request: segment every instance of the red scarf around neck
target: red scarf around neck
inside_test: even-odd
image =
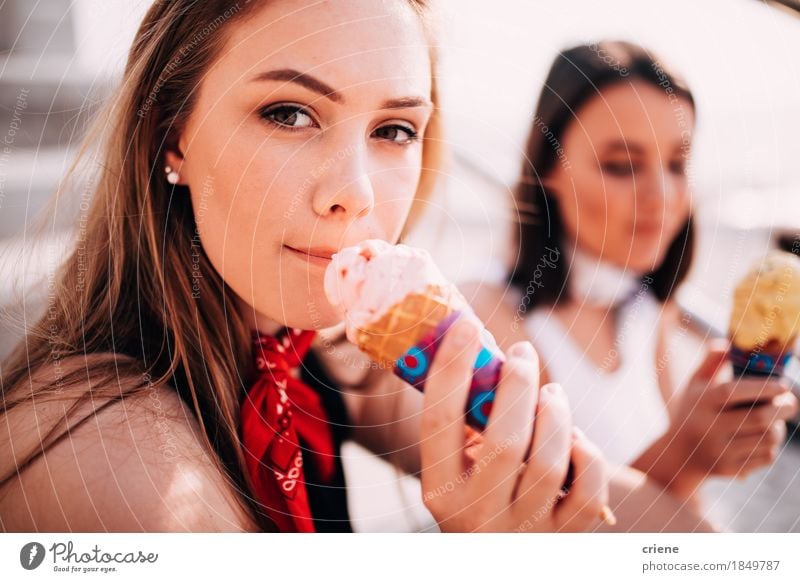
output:
[[[336,473],[335,450],[331,428],[320,394],[292,374],[303,361],[317,332],[288,328],[284,328],[276,337],[253,331],[254,353],[257,376],[241,406],[242,439],[248,472],[254,486],[256,498],[261,504],[280,532],[315,532],[306,483],[304,465],[313,465],[313,473],[320,477],[320,486],[333,482]]]

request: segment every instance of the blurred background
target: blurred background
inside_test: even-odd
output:
[[[510,191],[516,178],[536,99],[555,53],[574,44],[609,38],[631,40],[655,51],[684,75],[697,98],[699,119],[691,175],[700,236],[694,270],[679,297],[682,308],[692,313],[700,337],[725,333],[733,285],[754,260],[778,245],[788,249],[800,230],[800,2],[744,0],[669,1],[610,0],[600,3],[583,0],[500,0],[491,4],[478,0],[441,1],[443,110],[452,153],[448,177],[411,241],[432,251],[447,274],[456,281],[497,279],[507,249],[511,214]],[[36,317],[48,276],[64,255],[75,215],[65,210],[78,204],[92,174],[86,170],[41,228],[33,230],[80,145],[86,123],[119,82],[129,46],[150,0],[0,0],[0,291],[0,306],[12,317],[0,333],[0,358],[20,337],[25,321]],[[736,531],[800,531],[800,441],[790,438],[775,465],[742,481],[711,481],[706,488],[710,517],[723,527]],[[435,531],[435,524],[420,502],[419,484],[353,443],[345,448],[353,526],[359,531]],[[687,338],[672,366],[681,378],[693,369],[698,345]],[[795,361],[790,375],[799,376]]]

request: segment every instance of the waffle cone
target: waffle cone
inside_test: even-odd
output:
[[[774,338],[770,338],[766,341],[757,345],[750,349],[744,349],[738,346],[735,337],[731,340],[734,346],[746,353],[757,354],[765,354],[777,358],[789,352],[793,352],[793,348],[797,341],[797,336],[793,335],[787,340],[783,340]]]
[[[403,300],[392,307],[379,319],[364,327],[357,330],[357,346],[377,362],[388,367],[393,367],[398,359],[411,347],[431,331],[446,317],[464,304],[464,300],[453,286],[428,285],[424,292],[408,294]]]

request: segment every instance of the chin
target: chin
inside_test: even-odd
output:
[[[320,299],[309,298],[305,305],[298,305],[298,310],[292,313],[286,313],[286,325],[296,328],[312,330],[319,330],[336,326],[342,322],[343,318],[341,314],[329,304],[324,297]]]
[[[657,270],[663,262],[665,257],[665,253],[633,253],[628,261],[627,267],[633,271],[640,273],[643,275]]]

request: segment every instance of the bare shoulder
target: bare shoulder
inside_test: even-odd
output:
[[[661,333],[664,334],[675,332],[684,322],[682,318],[683,312],[675,301],[671,300],[668,300],[661,305],[660,319],[659,320]]]
[[[460,290],[472,307],[476,314],[495,338],[501,348],[505,349],[515,342],[528,339],[523,328],[524,311],[519,310],[515,300],[517,295],[510,286],[505,288],[478,282],[469,282],[459,286]]]
[[[530,341],[524,325],[527,306],[520,303],[520,293],[515,292],[513,288],[509,287],[504,288],[479,282],[461,284],[459,288],[477,315],[494,337],[501,349],[506,350],[513,344],[522,341]],[[548,370],[540,363],[540,386],[544,385],[550,381]]]
[[[683,310],[675,301],[667,301],[662,306],[657,337],[656,360],[655,364],[662,396],[673,413],[678,402],[673,396],[686,385],[707,351],[710,338],[708,332],[697,326],[696,320],[692,314]]]
[[[155,385],[145,380],[141,388],[119,400],[99,404],[89,401],[81,406],[77,419],[88,416],[88,420],[73,428],[22,471],[4,488],[0,501],[1,526],[6,531],[250,531],[256,528],[239,508],[232,488],[215,465],[212,453],[206,450],[200,426],[177,393],[167,385]],[[6,418],[0,418],[0,431],[13,436],[6,450],[23,452],[29,448],[31,439],[40,442],[39,425],[48,427],[74,403],[76,391],[92,389],[91,383],[73,388],[59,400],[25,404]],[[140,378],[119,377],[120,390],[142,382]],[[8,458],[3,458],[4,475]]]

